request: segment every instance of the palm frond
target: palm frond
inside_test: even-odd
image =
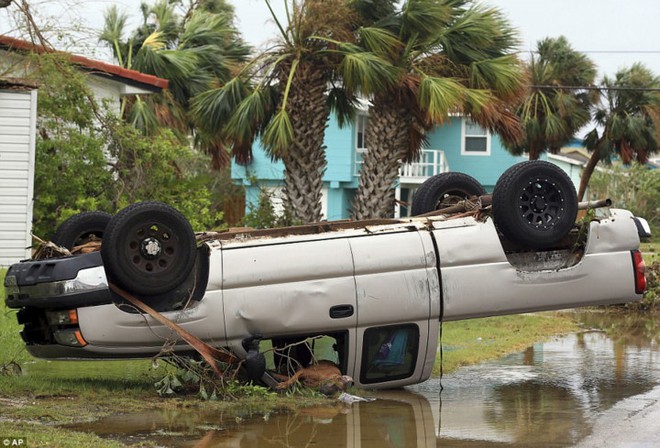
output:
[[[399,54],[404,45],[398,38],[398,37],[389,31],[378,27],[366,27],[360,29],[358,32],[361,42],[362,47],[368,51],[382,57],[392,60]]]
[[[105,42],[111,47],[114,56],[122,67],[124,65],[125,60],[122,48],[122,41],[125,27],[128,17],[126,13],[120,13],[116,5],[113,5],[107,9],[104,15],[104,26],[99,37],[99,41]]]
[[[395,81],[399,75],[400,71],[398,68],[393,66],[383,59],[370,52],[356,51],[346,51],[338,70],[347,89],[354,92],[363,94],[367,96],[374,93],[388,89]]]
[[[467,93],[467,89],[457,81],[449,78],[440,78],[425,76],[421,80],[419,87],[419,103],[422,110],[426,111],[426,113],[433,122],[440,123],[448,116],[450,112],[457,110],[462,106]]]
[[[222,87],[208,90],[194,97],[191,102],[191,112],[195,123],[207,132],[212,132],[211,130],[218,127],[218,124],[222,124],[227,123],[238,106],[249,93],[249,89],[241,78],[235,77]]]
[[[262,141],[273,158],[279,158],[285,155],[294,141],[294,130],[288,112],[284,109],[280,109],[268,124],[265,129],[262,136]]]
[[[438,30],[447,26],[452,20],[455,13],[455,7],[452,1],[420,0],[408,0],[403,7],[401,15],[401,21],[400,36],[402,40],[407,41],[410,37],[415,36],[424,40],[435,40]]]
[[[328,105],[330,110],[334,113],[337,118],[338,127],[342,128],[353,123],[359,103],[355,96],[349,95],[346,89],[339,87],[332,87],[328,93]]]
[[[224,131],[232,141],[245,141],[253,139],[259,128],[260,123],[265,123],[270,121],[274,104],[271,101],[271,97],[267,89],[261,88],[256,88],[240,102],[225,125]]]

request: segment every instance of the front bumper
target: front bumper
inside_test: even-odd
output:
[[[10,308],[20,308],[31,307],[53,309],[62,309],[97,305],[111,302],[111,295],[99,251],[87,254],[73,257],[56,258],[44,260],[26,261],[12,265],[7,272],[4,283],[6,294],[6,305]]]

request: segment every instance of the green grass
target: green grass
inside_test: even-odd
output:
[[[577,324],[572,320],[558,313],[541,313],[533,314],[494,317],[443,323],[441,341],[443,346],[442,369],[443,373],[450,373],[462,366],[471,365],[500,357],[507,354],[523,350],[535,342],[545,340],[556,335],[569,333],[577,329]],[[437,375],[440,370],[440,357],[437,357],[434,371]]]
[[[35,422],[14,422],[0,421],[0,446],[4,446],[3,442],[5,438],[15,438],[15,443],[19,443],[18,438],[23,438],[23,446],[28,447],[41,447],[82,448],[94,447],[105,448],[113,448],[126,446],[121,443],[103,439],[93,434],[73,431],[45,425]]]
[[[660,243],[654,242],[644,242],[640,244],[640,250],[642,251],[645,262],[648,265],[652,264],[655,261],[660,261]]]

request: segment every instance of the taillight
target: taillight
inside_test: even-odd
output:
[[[647,285],[645,276],[646,266],[642,256],[642,253],[638,250],[631,251],[632,255],[635,278],[635,290],[636,294],[643,294],[646,289]]]

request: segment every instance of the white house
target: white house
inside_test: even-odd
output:
[[[35,150],[37,90],[35,85],[21,80],[0,79],[0,267],[28,257],[31,237],[32,208]]]
[[[29,75],[29,65],[21,63],[28,53],[40,54],[50,51],[38,45],[8,36],[0,36],[0,73],[18,78],[0,78],[0,266],[6,266],[30,256],[34,169],[35,165],[35,148],[37,113],[37,86],[25,80]],[[71,61],[81,70],[89,74],[88,82],[96,98],[108,100],[112,108],[119,111],[121,97],[125,95],[150,94],[168,88],[167,80],[111,64],[74,55],[68,55]]]

